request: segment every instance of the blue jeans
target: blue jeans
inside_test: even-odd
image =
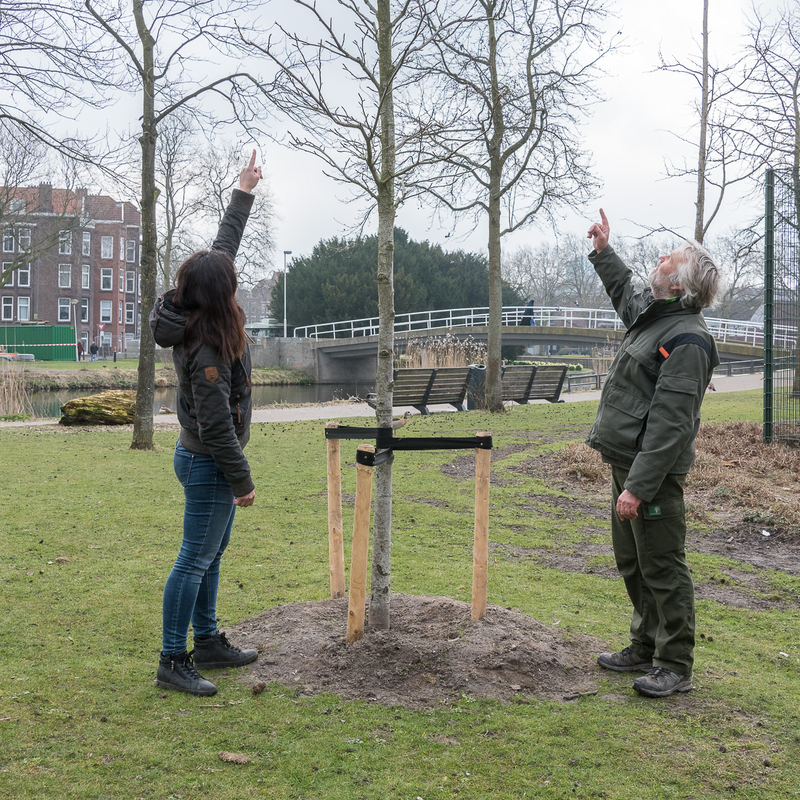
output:
[[[234,494],[230,484],[211,456],[191,453],[178,442],[175,449],[174,462],[175,473],[184,488],[185,500],[183,541],[177,558],[164,587],[163,600],[163,630],[162,653],[177,654],[186,650],[188,630],[191,621],[195,636],[210,636],[217,630],[216,604],[221,558],[229,541],[235,513]]]

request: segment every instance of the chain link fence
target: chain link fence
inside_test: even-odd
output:
[[[800,322],[800,170],[779,171],[770,169],[766,172],[765,215],[764,397],[764,442],[784,441],[794,446],[800,446],[800,357],[798,353],[798,326]],[[775,335],[776,328],[788,329],[795,334],[778,340]]]

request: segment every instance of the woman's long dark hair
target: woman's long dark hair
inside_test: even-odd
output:
[[[245,313],[236,302],[237,276],[233,260],[229,254],[221,250],[197,251],[180,266],[175,279],[176,286],[173,303],[186,314],[186,326],[184,334],[184,347],[191,342],[208,345],[217,351],[224,361],[231,363],[243,354],[246,342],[246,334],[244,329]]]

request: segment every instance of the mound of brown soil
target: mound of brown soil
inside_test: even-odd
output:
[[[518,695],[570,700],[595,691],[598,672],[595,659],[602,646],[597,640],[545,625],[520,612],[489,605],[485,620],[471,621],[469,604],[447,598],[393,594],[391,600],[391,630],[366,632],[362,639],[349,647],[345,642],[348,598],[281,605],[230,628],[231,638],[241,646],[259,648],[261,655],[247,676],[248,683],[277,682],[310,695],[331,692],[348,699],[368,699],[382,704],[421,708],[438,705],[462,697],[509,700]]]

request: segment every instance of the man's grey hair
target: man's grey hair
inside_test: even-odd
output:
[[[721,278],[719,270],[708,251],[694,240],[687,240],[684,245],[675,250],[681,262],[676,271],[673,282],[683,288],[681,303],[685,307],[707,308],[713,306],[718,291],[721,285]]]

